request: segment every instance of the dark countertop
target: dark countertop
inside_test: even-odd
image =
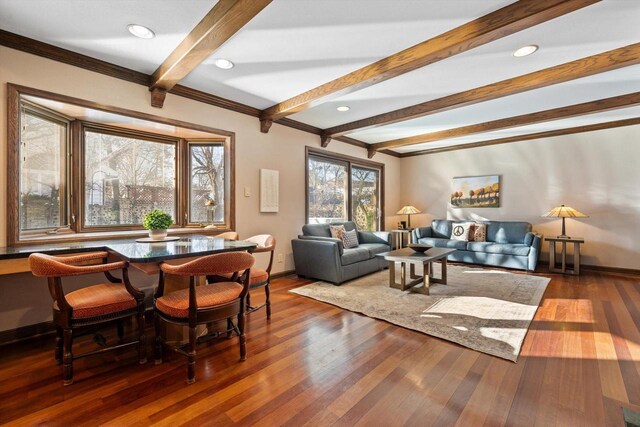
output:
[[[0,247],[0,260],[22,258],[26,258],[32,253],[63,254],[104,250],[115,254],[130,262],[137,263],[149,263],[160,262],[165,260],[207,255],[224,252],[250,250],[255,248],[256,244],[250,242],[226,240],[212,236],[200,235],[188,235],[175,241],[151,243],[138,243],[135,238],[55,243],[13,247]]]

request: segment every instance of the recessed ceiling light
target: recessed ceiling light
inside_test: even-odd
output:
[[[217,58],[214,62],[217,67],[223,69],[230,69],[234,67],[234,63],[226,59],[222,58]]]
[[[131,24],[127,26],[128,31],[133,35],[140,38],[146,39],[150,39],[155,37],[155,33],[150,29],[147,27],[137,24]]]
[[[538,46],[536,45],[528,45],[520,48],[516,50],[513,54],[513,56],[518,57],[522,57],[527,56],[532,54],[538,50]]]
[[[346,106],[338,106],[336,109],[341,112],[345,112],[350,110],[350,107]]]

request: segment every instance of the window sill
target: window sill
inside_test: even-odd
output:
[[[148,230],[141,230],[111,231],[76,233],[68,233],[52,234],[33,236],[23,236],[19,242],[12,244],[12,246],[31,245],[35,243],[46,243],[69,242],[118,239],[120,238],[143,237],[148,236]],[[203,227],[185,227],[183,228],[172,228],[168,230],[168,235],[188,235],[192,234],[215,235],[233,230],[226,228],[207,229]]]

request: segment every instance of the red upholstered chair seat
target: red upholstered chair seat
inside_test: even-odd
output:
[[[128,292],[123,284],[105,283],[91,286],[74,291],[65,295],[68,303],[73,309],[72,318],[87,318],[91,317],[102,316],[129,309],[134,309],[137,305],[135,298]],[[53,306],[54,310],[59,310],[57,303],[55,301]]]
[[[250,285],[254,285],[256,284],[265,282],[269,278],[269,274],[266,270],[255,268],[250,269]],[[221,274],[222,277],[231,278],[233,273]]]
[[[238,299],[244,287],[237,282],[219,282],[210,285],[200,286],[196,288],[196,296],[197,306],[199,309],[221,305]],[[156,308],[163,313],[171,317],[186,318],[189,316],[189,289],[184,289],[178,291],[172,292],[156,299]]]

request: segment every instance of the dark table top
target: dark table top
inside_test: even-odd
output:
[[[207,255],[224,252],[252,250],[257,245],[249,242],[226,240],[212,236],[198,235],[188,235],[175,241],[151,243],[137,243],[135,238],[111,240],[87,241],[58,243],[28,246],[10,247],[0,247],[0,260],[7,259],[24,258],[35,252],[51,254],[61,254],[104,250],[115,254],[130,262],[139,263],[153,263],[167,260]]]
[[[378,254],[376,255],[383,258],[388,261],[419,263],[424,263],[438,260],[443,258],[456,251],[456,249],[432,247],[423,253],[417,252],[410,248],[406,248]]]

